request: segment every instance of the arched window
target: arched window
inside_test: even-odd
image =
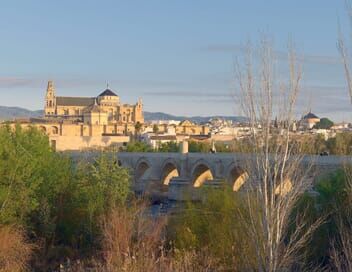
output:
[[[40,126],[39,128],[42,132],[46,133],[46,127],[44,126]]]

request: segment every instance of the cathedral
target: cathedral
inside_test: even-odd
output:
[[[49,81],[47,87],[45,101],[45,106],[44,110],[46,119],[51,120],[69,120],[83,123],[87,125],[118,125],[127,124],[144,123],[143,110],[143,106],[140,98],[137,103],[132,105],[128,104],[121,104],[119,96],[108,88],[96,97],[72,97],[56,96],[55,89],[52,81]]]

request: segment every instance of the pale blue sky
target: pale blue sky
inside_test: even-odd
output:
[[[0,105],[20,106],[32,109],[43,108],[43,98],[48,78],[54,80],[58,95],[95,96],[105,88],[107,80],[111,88],[120,95],[123,102],[135,102],[139,96],[143,98],[145,110],[187,115],[240,114],[231,96],[233,89],[233,59],[242,51],[237,49],[249,39],[256,41],[264,31],[274,37],[276,50],[285,51],[289,37],[293,40],[298,51],[305,56],[304,67],[304,85],[299,104],[302,109],[310,106],[318,115],[331,117],[336,120],[352,120],[352,111],[336,47],[338,19],[345,33],[349,34],[343,0],[255,0],[210,1],[203,0],[149,1],[91,1],[85,0],[35,1],[3,0],[0,7]],[[310,95],[313,102],[308,102]]]

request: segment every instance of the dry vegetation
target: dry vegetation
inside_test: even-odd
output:
[[[28,266],[29,261],[34,248],[32,244],[28,243],[26,239],[25,232],[22,230],[13,226],[0,226],[0,272],[9,272],[24,271]]]

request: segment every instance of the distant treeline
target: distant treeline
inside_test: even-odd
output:
[[[319,134],[309,135],[301,135],[297,136],[291,140],[291,144],[294,148],[295,152],[302,154],[318,155],[322,153],[326,152],[332,155],[348,155],[352,154],[352,133],[346,132],[341,133],[337,133],[336,136],[325,140],[323,135]],[[179,143],[173,142],[161,143],[158,148],[154,149],[149,145],[143,142],[138,141],[134,141],[127,144],[127,145],[123,150],[129,152],[179,152]],[[215,151],[220,153],[225,152],[254,152],[250,139],[246,138],[234,140],[232,143],[215,142]],[[189,141],[189,153],[198,152],[205,153],[210,152],[213,148],[213,143],[207,142]]]

